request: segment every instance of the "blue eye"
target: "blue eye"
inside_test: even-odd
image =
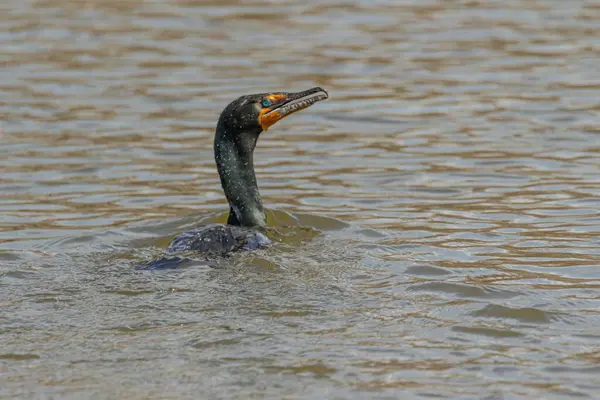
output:
[[[261,103],[262,106],[264,107],[268,107],[272,104],[270,100],[266,99],[263,99]]]

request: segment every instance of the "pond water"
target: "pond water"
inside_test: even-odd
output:
[[[364,1],[38,0],[6,0],[0,7],[0,63],[0,398],[125,398],[129,399],[236,398],[391,399],[395,398],[518,399],[596,398],[600,386],[600,67],[600,7],[596,1]],[[226,218],[227,207],[214,164],[212,145],[215,123],[223,107],[240,95],[268,91],[299,91],[315,86],[327,88],[331,98],[283,121],[262,135],[255,153],[256,170],[275,247],[197,262],[174,270],[140,271],[134,265],[158,257],[176,233]]]

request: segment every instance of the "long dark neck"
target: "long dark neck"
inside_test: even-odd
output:
[[[251,227],[260,226],[265,226],[265,215],[256,180],[253,162],[253,152],[259,132],[232,132],[220,121],[217,127],[214,143],[214,150],[216,163],[222,186],[230,206],[230,214],[227,224]]]

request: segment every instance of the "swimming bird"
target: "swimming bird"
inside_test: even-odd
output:
[[[302,92],[279,92],[245,95],[230,103],[222,112],[218,121],[214,141],[214,156],[222,187],[230,207],[227,224],[213,224],[182,233],[175,237],[168,248],[168,252],[192,251],[196,252],[223,253],[239,250],[251,250],[268,245],[270,241],[263,232],[266,222],[265,214],[256,179],[253,160],[254,149],[261,133],[282,119],[294,113],[307,108],[317,102],[328,98],[328,93],[319,86]]]

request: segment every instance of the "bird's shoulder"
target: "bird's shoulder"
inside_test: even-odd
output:
[[[250,250],[265,246],[271,241],[263,234],[259,232],[238,226],[218,224],[210,225],[194,229],[180,234],[175,237],[167,250],[172,252],[191,251],[211,253],[226,253],[238,250]]]

